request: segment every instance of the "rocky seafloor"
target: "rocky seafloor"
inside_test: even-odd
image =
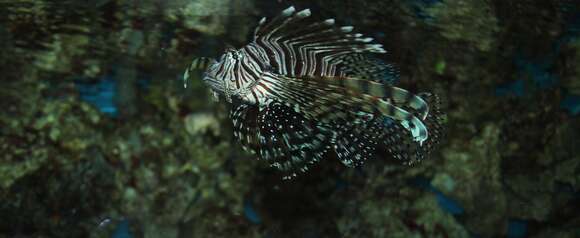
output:
[[[317,0],[112,0],[82,1],[14,0],[0,2],[0,199],[0,237],[104,237],[117,238],[166,237],[580,237],[580,4],[575,0],[520,1],[413,0],[405,1],[345,0],[339,1]],[[273,16],[289,5],[311,9],[315,18],[334,18],[378,40],[389,52],[386,59],[400,69],[400,84],[412,89],[434,91],[444,96],[447,115],[445,139],[431,158],[411,167],[394,167],[376,159],[357,169],[348,169],[332,161],[323,163],[319,169],[291,181],[280,181],[254,156],[243,151],[233,138],[226,103],[212,101],[200,79],[192,80],[185,90],[180,78],[193,57],[219,55],[227,45],[244,46],[261,15]]]

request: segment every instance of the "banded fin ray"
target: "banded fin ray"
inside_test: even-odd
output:
[[[370,114],[366,115],[371,115],[370,120],[362,120],[362,122],[349,122],[336,124],[333,128],[336,132],[335,136],[333,139],[334,145],[334,149],[337,155],[337,158],[345,165],[351,167],[356,167],[362,164],[365,160],[378,156],[377,146],[384,135],[383,130],[385,125],[374,125],[372,121],[376,118]]]
[[[371,115],[362,123],[353,123],[339,124],[334,128],[337,132],[335,140],[335,150],[340,161],[347,166],[352,167],[356,167],[362,165],[367,159],[374,158],[382,158],[389,155],[396,160],[405,164],[409,164],[423,156],[422,152],[418,143],[412,139],[410,132],[401,125],[379,115]]]
[[[325,154],[329,151],[330,140],[332,136],[331,132],[325,129],[314,121],[309,120],[292,109],[281,103],[273,101],[268,105],[260,108],[254,105],[242,104],[232,108],[230,115],[234,125],[234,135],[242,145],[244,149],[253,153],[283,173],[283,178],[288,179],[297,176],[297,174],[306,172],[311,166],[322,159]]]
[[[359,53],[353,53],[341,57],[341,62],[339,67],[344,74],[349,77],[361,79],[374,81],[380,83],[392,85],[399,79],[399,72],[393,65],[385,63],[385,62],[379,59]]]
[[[322,79],[328,79],[327,82],[338,86],[347,88],[361,94],[367,94],[371,96],[379,97],[399,107],[407,108],[419,115],[421,119],[425,119],[429,112],[429,104],[421,97],[401,88],[367,80],[347,77],[347,78],[339,77],[341,78],[331,77],[322,77]]]
[[[433,152],[435,148],[440,142],[444,134],[443,119],[444,115],[441,109],[441,104],[439,96],[431,93],[418,93],[420,97],[425,99],[430,106],[430,111],[426,118],[423,121],[429,132],[429,137],[421,144],[409,139],[408,132],[404,127],[394,123],[385,129],[390,130],[389,134],[395,139],[384,140],[385,144],[384,145],[390,154],[394,156],[394,158],[406,164],[410,165],[418,162],[428,157]]]
[[[443,125],[445,115],[441,107],[442,104],[441,99],[438,95],[431,93],[419,93],[418,96],[423,97],[430,107],[430,112],[424,120],[425,124],[429,131],[429,138],[425,142],[423,146],[425,151],[423,152],[427,155],[431,153],[440,142],[443,137],[445,133],[445,129]]]
[[[230,111],[230,118],[233,124],[233,134],[235,138],[239,141],[243,148],[247,151],[254,152],[258,149],[260,145],[258,140],[257,131],[258,126],[257,121],[258,107],[254,105],[244,104],[240,104],[232,107]]]
[[[372,38],[364,38],[358,33],[352,33],[353,27],[349,26],[337,27],[333,18],[324,21],[309,23],[310,10],[307,9],[297,12],[294,7],[289,7],[280,14],[269,21],[265,17],[261,20],[254,34],[254,44],[258,45],[267,51],[272,65],[276,73],[291,76],[308,76],[341,75],[337,70],[337,66],[341,61],[342,56],[356,52],[381,53],[386,53],[381,44],[371,43]]]
[[[407,126],[411,130],[418,141],[423,141],[427,139],[428,135],[427,129],[421,120],[412,113],[385,100],[379,97],[361,93],[330,83],[330,79],[321,80],[317,78],[290,78],[273,74],[264,74],[263,79],[268,81],[277,87],[272,91],[277,100],[286,103],[297,111],[303,114],[309,119],[318,120],[324,123],[328,123],[337,120],[348,122],[356,118],[358,113],[363,112],[373,114],[379,114],[392,119]]]
[[[331,134],[328,130],[321,129],[316,121],[309,120],[300,114],[283,104],[278,102],[272,102],[268,106],[261,109],[257,120],[258,124],[258,137],[261,146],[257,150],[258,155],[272,166],[279,170],[287,173],[284,177],[289,178],[297,175],[296,173],[306,172],[313,164],[321,160],[328,151]]]

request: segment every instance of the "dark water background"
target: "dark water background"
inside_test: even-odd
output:
[[[519,1],[409,0],[337,0],[102,0],[94,1],[0,0],[0,213],[0,237],[315,237],[580,237],[580,34],[580,2],[572,0]],[[185,90],[180,78],[193,57],[220,55],[228,44],[238,48],[247,43],[260,16],[272,16],[290,5],[312,9],[314,19],[336,18],[338,23],[350,26],[384,44],[389,53],[383,58],[400,69],[400,85],[415,91],[433,91],[445,97],[447,135],[438,150],[427,160],[412,167],[392,167],[381,161],[371,161],[360,169],[347,169],[334,162],[325,162],[320,170],[288,182],[278,181],[264,165],[242,150],[234,141],[226,103],[212,101],[201,80],[191,80]]]

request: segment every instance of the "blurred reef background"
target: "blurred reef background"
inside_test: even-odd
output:
[[[97,237],[120,238],[159,237],[476,237],[580,237],[580,2],[576,0],[517,1],[431,0],[117,0],[0,0],[0,193],[0,237]],[[289,182],[278,181],[266,167],[235,144],[225,103],[213,102],[201,80],[193,80],[185,90],[180,77],[194,56],[219,56],[227,45],[238,47],[246,43],[261,16],[272,16],[290,5],[312,9],[314,18],[336,18],[341,25],[351,25],[385,45],[388,60],[400,70],[401,84],[416,91],[434,91],[446,97],[447,137],[431,159],[409,168],[394,167],[381,161],[372,161],[359,169],[347,169],[329,160],[319,170]]]

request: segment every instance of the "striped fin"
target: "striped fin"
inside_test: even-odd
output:
[[[239,141],[242,146],[246,151],[255,152],[259,146],[257,134],[257,121],[258,107],[253,105],[245,104],[241,104],[231,108],[230,117],[232,121],[233,125],[233,134],[235,138]]]
[[[345,165],[351,167],[362,165],[365,160],[377,157],[378,153],[377,147],[384,135],[383,130],[384,125],[375,123],[376,119],[375,115],[364,113],[360,113],[361,119],[356,121],[336,124],[333,128],[336,133],[333,139],[335,145],[334,148],[338,159]]]
[[[341,75],[337,70],[337,65],[341,63],[341,56],[357,52],[363,52],[386,53],[381,44],[371,43],[373,38],[363,38],[362,34],[352,32],[354,27],[350,26],[339,27],[335,25],[334,19],[330,19],[320,22],[311,22],[308,18],[311,14],[309,8],[298,12],[293,6],[284,11],[278,16],[269,21],[265,17],[261,20],[254,34],[254,43],[264,49],[270,57],[270,62],[276,73],[291,76],[309,76]]]
[[[210,58],[204,57],[200,57],[192,60],[192,62],[189,67],[188,67],[184,73],[183,78],[183,82],[184,88],[187,88],[187,83],[193,71],[198,71],[202,72],[206,70],[209,66],[215,62],[215,60]]]
[[[268,162],[272,168],[273,167],[281,171],[283,179],[289,179],[307,171],[313,165],[322,159],[329,149],[329,143],[332,133],[327,130],[322,129],[315,121],[308,120],[298,113],[281,103],[273,101],[266,106],[260,108],[254,105],[242,104],[233,108],[230,115],[234,126],[234,137],[242,144],[243,148],[255,154],[260,158]]]
[[[424,145],[425,150],[424,154],[430,154],[440,142],[444,136],[445,132],[445,129],[443,125],[445,115],[441,108],[441,99],[438,95],[430,93],[420,93],[419,96],[425,99],[430,106],[431,109],[429,114],[424,121],[429,131],[429,137]]]
[[[330,133],[326,130],[321,130],[315,121],[309,120],[285,105],[277,102],[273,102],[261,109],[257,120],[258,130],[258,136],[260,145],[257,150],[258,154],[261,159],[267,160],[270,165],[283,172],[286,179],[296,176],[297,174],[306,172],[311,166],[322,159],[329,149]]]
[[[393,65],[385,63],[381,60],[359,53],[354,53],[343,56],[340,60],[342,61],[338,68],[347,76],[354,78],[376,81],[376,82],[385,84],[392,85],[399,79],[399,73]]]
[[[335,142],[335,150],[339,159],[344,165],[354,167],[362,165],[365,160],[372,158],[386,158],[389,156],[403,163],[408,164],[422,156],[421,151],[421,147],[417,142],[412,139],[410,132],[401,125],[388,118],[383,117],[379,115],[372,115],[363,123],[349,123],[337,125],[335,130],[337,131]]]
[[[425,119],[429,112],[429,106],[424,99],[406,90],[401,88],[363,79],[351,78],[324,77],[323,79],[328,80],[329,83],[344,87],[359,93],[382,98],[382,99],[399,107],[409,108],[413,112],[420,116],[421,119]]]
[[[390,124],[384,128],[385,135],[381,141],[382,142],[379,146],[381,151],[385,151],[398,161],[402,162],[401,163],[410,165],[416,161],[421,160],[425,155],[423,151],[424,146],[422,146],[416,141],[412,139],[411,132],[409,131],[401,125],[393,122],[392,120],[387,118],[383,120],[383,124],[384,123]]]
[[[356,119],[357,115],[362,112],[373,114],[379,114],[383,116],[388,117],[406,126],[413,134],[416,140],[422,142],[427,139],[428,135],[427,129],[423,123],[415,114],[404,109],[380,97],[357,92],[346,87],[335,84],[328,78],[322,80],[318,78],[291,78],[270,74],[264,74],[264,80],[269,81],[278,88],[271,93],[280,101],[283,101],[294,107],[295,110],[304,114],[307,118],[317,120],[324,123],[329,123],[337,120],[348,122]]]
[[[434,94],[422,93],[418,95],[431,105],[432,109],[426,119],[421,121],[429,132],[429,137],[423,141],[417,141],[412,132],[399,121],[384,115],[379,109],[369,113],[359,109],[364,108],[360,101],[343,97],[331,98],[323,97],[333,101],[322,106],[335,111],[328,114],[311,114],[306,111],[318,108],[315,106],[309,107],[306,96],[314,98],[316,96],[303,92],[313,90],[309,88],[291,94],[295,97],[302,96],[307,101],[288,100],[301,104],[297,105],[272,101],[267,105],[259,108],[255,105],[242,104],[234,109],[232,113],[232,118],[234,125],[234,135],[242,144],[282,173],[286,180],[305,172],[318,161],[324,158],[327,153],[333,152],[342,163],[348,166],[360,166],[366,159],[377,158],[384,158],[388,155],[405,164],[412,164],[425,158],[439,141],[442,133],[441,120],[441,113],[438,105],[439,99]],[[334,90],[325,89],[328,94]],[[352,97],[358,94],[344,94]],[[309,80],[310,84],[316,80]],[[333,118],[328,121],[324,118]],[[348,101],[353,103],[342,103]]]
[[[429,104],[431,109],[429,115],[423,121],[429,132],[429,137],[421,145],[415,141],[409,140],[407,135],[404,135],[409,132],[404,128],[395,124],[386,129],[392,131],[388,133],[396,137],[384,144],[385,148],[398,160],[406,164],[410,165],[420,161],[429,156],[442,139],[444,133],[443,120],[444,115],[441,110],[440,105],[441,104],[440,99],[437,95],[429,93],[420,93],[419,96],[425,99],[425,101]]]

